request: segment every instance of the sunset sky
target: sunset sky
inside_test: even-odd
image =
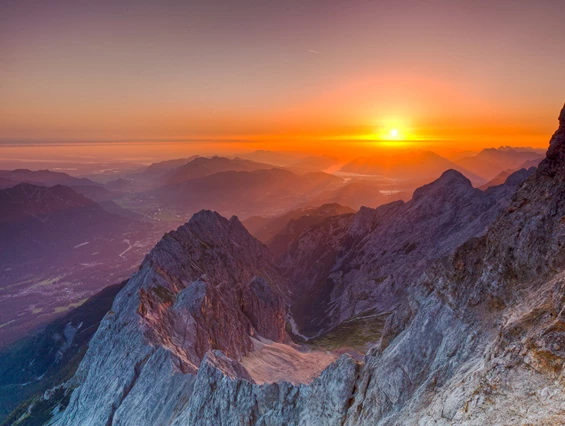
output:
[[[315,151],[352,144],[399,144],[402,139],[421,147],[474,149],[503,145],[545,147],[556,124],[556,114],[565,100],[565,4],[562,0],[396,1],[319,0],[281,1],[207,1],[7,0],[0,2],[0,146],[15,148],[32,144],[104,143],[104,147],[143,142],[159,149],[177,144],[194,149],[211,145],[220,149],[308,149]]]

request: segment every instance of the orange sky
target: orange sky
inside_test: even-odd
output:
[[[46,2],[24,0],[0,4],[0,158],[29,154],[29,144],[81,142],[80,147],[70,144],[56,150],[60,153],[130,156],[133,142],[152,141],[135,147],[140,156],[166,157],[195,152],[233,152],[258,149],[278,149],[320,152],[342,152],[384,147],[414,147],[439,151],[462,150],[504,145],[545,147],[555,125],[556,114],[565,99],[565,55],[561,54],[565,42],[564,3],[550,0],[452,1],[317,1],[259,2],[240,0],[232,2],[150,1]],[[110,142],[102,145],[83,142]]]

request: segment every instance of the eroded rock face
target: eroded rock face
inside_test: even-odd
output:
[[[534,170],[517,172],[509,177],[506,184],[490,188],[485,192],[473,187],[470,181],[455,170],[446,171],[439,179],[416,190],[411,201],[406,203],[399,201],[373,209],[363,208],[354,216],[331,218],[308,230],[291,246],[282,260],[282,266],[291,279],[294,294],[292,308],[296,321],[306,334],[313,334],[336,325],[352,316],[371,310],[382,312],[392,311],[404,298],[406,286],[424,272],[434,260],[453,252],[459,245],[471,238],[483,235],[494,219],[507,207],[516,188]]]
[[[265,247],[251,236],[235,217],[228,221],[216,213],[203,211],[193,217],[190,222],[164,237],[148,255],[138,271],[118,296],[93,339],[71,386],[77,386],[67,409],[60,420],[60,424],[98,425],[103,424],[160,424],[168,422],[190,398],[195,373],[209,350],[221,350],[235,362],[253,349],[252,337],[261,337],[280,342],[286,339],[285,326],[287,308],[282,291],[286,284],[273,265],[272,257]],[[153,400],[156,404],[148,407],[147,400]],[[245,371],[242,367],[233,371]]]
[[[223,365],[232,362],[220,353],[208,353],[201,366],[195,381],[191,400],[188,407],[178,417],[173,424],[178,426],[191,425],[213,426],[222,425],[236,425],[295,426],[300,425],[323,426],[340,426],[349,408],[351,396],[354,392],[358,369],[358,364],[346,354],[324,370],[320,376],[310,384],[297,386],[284,382],[256,386],[247,380],[230,376],[231,371],[225,374]]]
[[[539,170],[519,187],[509,206],[492,225],[486,235],[463,244],[453,255],[437,263],[410,288],[411,310],[405,315],[399,315],[386,339],[367,355],[360,386],[364,391],[357,395],[345,424],[446,424],[563,424],[565,420],[563,413],[565,394],[559,383],[563,378],[563,344],[565,335],[561,325],[563,290],[563,248],[565,243],[561,218],[565,216],[564,195],[565,162],[562,112],[560,129],[553,137],[547,159],[540,164]]]

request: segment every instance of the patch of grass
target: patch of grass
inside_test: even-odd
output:
[[[157,286],[153,288],[153,291],[163,302],[168,303],[172,303],[174,300],[174,295],[170,290],[165,287],[161,286]]]
[[[76,308],[80,306],[88,300],[88,298],[85,298],[77,302],[64,306],[59,306],[54,309],[54,312],[57,313],[61,313],[73,308]]]
[[[215,245],[211,243],[203,241],[204,240],[199,240],[199,241],[201,245],[204,249],[214,249],[215,247]]]
[[[63,387],[59,387],[54,392],[52,396],[47,400],[40,396],[34,397],[22,404],[15,410],[10,415],[0,426],[14,425],[27,426],[40,426],[46,424],[52,417],[52,411],[58,406],[61,411],[66,408],[70,400],[71,391],[66,391]]]
[[[380,339],[388,314],[376,314],[372,311],[368,311],[350,319],[342,323],[328,332],[309,341],[308,344],[316,348],[327,350],[348,349],[352,349],[364,353],[374,343]]]
[[[62,279],[64,276],[65,275],[61,275],[59,276],[51,277],[38,282],[31,287],[34,288],[41,287],[43,286],[47,286],[55,283]]]

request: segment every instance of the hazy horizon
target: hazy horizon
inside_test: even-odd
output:
[[[309,150],[314,153],[375,147],[425,147],[438,152],[458,148],[469,150],[506,145],[545,148],[565,88],[560,75],[565,59],[559,52],[565,38],[561,20],[563,5],[554,1],[464,1],[330,2],[198,2],[168,1],[166,6],[147,1],[85,2],[58,1],[46,8],[42,2],[26,0],[0,4],[0,54],[3,59],[0,69],[0,155],[28,142],[59,143],[95,141],[97,147],[122,141],[153,141],[156,152],[171,158],[182,152],[233,152],[252,149]],[[166,140],[202,141],[197,148],[187,142],[185,151]],[[530,77],[543,74],[543,80]]]

